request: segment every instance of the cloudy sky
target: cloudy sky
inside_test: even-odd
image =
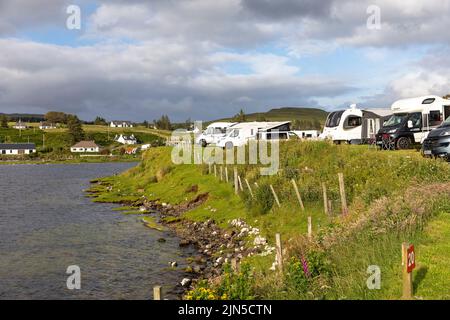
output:
[[[43,113],[51,109],[75,113],[87,121],[99,115],[109,119],[152,120],[166,113],[174,120],[183,121],[187,119],[204,120],[235,114],[241,107],[248,113],[280,106],[299,106],[318,107],[331,110],[355,103],[370,107],[388,107],[395,99],[420,95],[450,93],[450,0],[173,0],[0,0],[0,112]],[[81,30],[67,29],[68,5],[78,5],[81,10]],[[380,13],[380,24],[373,18],[378,8]]]

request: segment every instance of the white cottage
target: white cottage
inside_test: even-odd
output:
[[[27,127],[26,123],[23,123],[23,122],[19,120],[18,123],[17,121],[13,127],[14,129],[23,130],[27,129]]]
[[[115,128],[133,128],[133,124],[129,121],[113,121],[110,123],[110,127]]]
[[[78,143],[71,147],[71,152],[74,153],[97,153],[100,151],[100,147],[93,141],[82,141]]]
[[[34,153],[36,153],[36,147],[34,143],[7,143],[5,144],[0,144],[0,156],[17,155],[26,155]]]
[[[114,138],[115,141],[125,145],[133,145],[137,144],[137,140],[135,136],[133,134],[129,136],[121,134],[120,135],[116,135],[115,140]]]
[[[39,128],[42,130],[47,130],[56,129],[56,127],[53,123],[45,122],[40,122],[40,124]]]

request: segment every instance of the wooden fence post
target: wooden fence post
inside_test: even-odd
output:
[[[247,179],[245,177],[245,181],[250,193],[251,197],[254,198],[254,196],[250,185]]]
[[[238,181],[239,187],[241,191],[244,191],[241,179],[239,175],[238,176]]]
[[[276,202],[279,208],[280,207],[281,207],[278,197],[272,185],[270,185],[270,188],[272,192]]]
[[[225,166],[225,174],[226,182],[228,183],[229,182],[228,171],[227,166]]]
[[[223,181],[223,166],[220,166],[220,181]]]
[[[239,263],[236,258],[232,258],[231,261],[231,266],[233,271],[235,272],[239,272],[240,267]]]
[[[298,200],[301,208],[304,211],[305,210],[304,205],[299,192],[296,182],[293,178],[292,180],[292,183]]]
[[[234,184],[235,194],[237,195],[239,193],[238,176],[237,168],[235,166],[234,168]]]
[[[161,300],[161,286],[154,286],[153,288],[153,292],[154,300]]]
[[[348,212],[347,202],[346,198],[345,189],[344,178],[343,173],[338,173],[339,181],[340,192],[342,208],[342,214],[346,215]]]
[[[212,173],[211,164],[210,162],[208,165],[208,174],[210,175]]]
[[[279,271],[282,272],[283,270],[283,254],[282,250],[281,237],[279,233],[277,233],[276,236],[276,257],[278,265]]]
[[[327,216],[329,213],[328,202],[327,193],[326,184],[324,183],[322,183],[323,197],[324,207],[324,211]]]
[[[215,164],[214,165],[214,176],[217,177],[217,168]]]
[[[408,272],[408,255],[407,251],[409,247],[409,243],[402,243],[402,267],[403,289],[403,293],[402,298],[406,300],[408,300],[412,299],[413,290],[412,279],[412,273]]]
[[[308,216],[308,237],[311,241],[312,237],[312,217],[310,216]]]

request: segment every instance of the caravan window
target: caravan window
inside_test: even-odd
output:
[[[440,111],[430,111],[429,118],[429,125],[432,126],[437,126],[441,124],[442,122],[441,114]]]
[[[339,124],[344,111],[337,111],[329,114],[329,115],[326,122],[326,127],[337,127]]]
[[[362,118],[358,116],[348,116],[345,122],[344,128],[354,128],[362,125]]]
[[[214,128],[214,134],[224,134],[226,131],[224,128]]]

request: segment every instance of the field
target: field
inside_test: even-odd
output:
[[[19,130],[12,128],[0,128],[0,143],[34,143],[41,158],[56,159],[62,159],[71,156],[70,150],[71,144],[71,138],[66,129],[62,128],[47,130],[40,130],[38,123],[31,123],[29,129],[23,130]],[[112,151],[119,150],[122,146],[118,143],[114,142],[115,135],[122,134],[131,135],[133,133],[140,143],[144,144],[148,143],[157,145],[161,145],[169,135],[167,131],[149,129],[144,127],[128,128],[124,129],[120,128],[110,128],[107,126],[84,125],[83,129],[85,133],[85,140],[93,140],[99,145]]]
[[[401,242],[406,241],[414,243],[417,249],[417,268],[414,274],[414,297],[422,299],[444,299],[449,297],[450,273],[448,266],[450,239],[450,165],[442,161],[423,159],[417,151],[392,152],[375,150],[366,146],[333,145],[326,142],[288,142],[280,146],[280,170],[276,176],[260,176],[258,165],[241,165],[237,166],[240,177],[248,179],[256,196],[252,198],[247,188],[236,197],[232,183],[222,182],[208,171],[208,165],[175,165],[171,163],[169,147],[157,148],[147,152],[141,164],[120,176],[104,179],[114,185],[114,191],[102,194],[97,201],[114,201],[139,199],[142,195],[172,204],[184,203],[203,193],[209,193],[207,201],[200,206],[184,214],[183,219],[198,221],[212,219],[223,229],[231,228],[229,220],[241,218],[253,227],[258,227],[272,246],[275,242],[275,234],[280,233],[285,250],[283,275],[269,270],[275,255],[246,257],[243,262],[251,267],[253,280],[238,278],[234,280],[249,286],[244,292],[250,292],[247,298],[276,299],[399,299],[401,295]],[[368,277],[367,268],[371,265],[379,266],[382,273],[381,290],[369,290],[366,283]],[[342,215],[337,173],[343,173],[349,210],[348,215]],[[326,186],[332,209],[330,214],[325,214],[322,195],[322,182]],[[305,211],[301,210],[291,184],[293,178],[296,182],[305,205]],[[307,217],[312,217],[313,237],[310,241],[307,236]],[[276,206],[269,185],[276,190],[282,206]],[[207,284],[208,290],[220,290],[213,284]],[[302,266],[304,260],[309,265],[308,274]],[[195,184],[197,192],[188,192]],[[229,166],[230,177],[233,169]],[[254,240],[249,238],[248,245]]]

